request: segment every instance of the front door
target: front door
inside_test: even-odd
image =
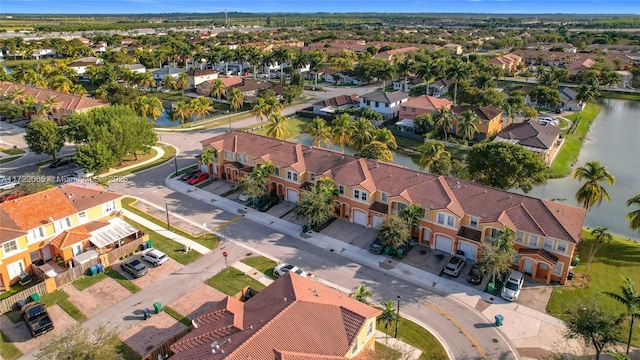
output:
[[[532,259],[528,258],[524,258],[523,263],[523,272],[528,275],[531,275],[533,270],[534,261]]]

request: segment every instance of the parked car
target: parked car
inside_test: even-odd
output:
[[[141,252],[141,258],[151,263],[156,267],[164,263],[169,260],[169,257],[163,252],[157,249],[153,248],[149,248]]]
[[[17,182],[12,181],[8,178],[4,176],[0,176],[0,190],[7,190],[12,189],[19,185],[19,183]]]
[[[63,158],[59,158],[52,162],[49,166],[51,168],[56,168],[60,167],[73,163],[73,158],[69,157],[61,157]]]
[[[470,270],[470,271],[466,278],[467,282],[474,284],[480,284],[482,281],[484,274],[481,270],[477,264],[474,264]]]
[[[180,178],[180,180],[185,181],[189,180],[192,177],[201,172],[198,170],[190,170],[192,171],[185,172]]]
[[[188,181],[188,184],[193,185],[200,183],[209,178],[209,174],[204,172],[199,172],[191,177]]]
[[[289,272],[293,272],[301,276],[307,276],[306,272],[295,266],[289,264],[283,263],[281,263],[274,268],[273,272],[275,276],[282,276]]]
[[[507,300],[512,301],[517,301],[519,295],[524,281],[524,276],[521,272],[513,270],[510,273],[507,279],[504,283],[501,292],[501,297]]]
[[[9,201],[14,200],[23,196],[27,195],[27,192],[24,190],[21,190],[7,194],[4,195],[0,197],[0,203],[6,202]]]
[[[384,244],[382,240],[380,238],[376,238],[370,245],[369,247],[369,251],[375,254],[381,254],[384,248]]]
[[[239,201],[245,202],[249,200],[251,197],[250,198],[249,194],[245,193],[241,193],[239,196]]]
[[[134,259],[132,260],[126,261],[121,264],[121,268],[126,272],[130,274],[132,277],[137,278],[141,277],[147,274],[148,268],[138,259]]]
[[[54,325],[44,305],[39,302],[30,302],[21,307],[22,318],[31,334],[34,338],[44,334],[54,329]]]
[[[457,277],[466,264],[466,259],[463,254],[455,253],[449,260],[444,269],[444,273],[448,275]]]
[[[259,206],[258,205],[258,210],[262,212],[266,212],[267,211],[271,208],[279,203],[279,198],[277,197],[270,197],[263,203]]]

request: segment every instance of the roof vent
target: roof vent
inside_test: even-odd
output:
[[[488,192],[486,189],[482,192],[485,194]]]
[[[318,297],[319,297],[319,293],[318,293],[317,289],[314,289],[314,295]]]
[[[284,299],[285,303],[287,300],[287,298],[285,296]]]

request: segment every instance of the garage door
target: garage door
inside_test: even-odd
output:
[[[377,226],[385,219],[381,216],[373,215],[372,220],[372,226],[373,228],[377,228]]]
[[[354,210],[354,217],[353,222],[362,225],[367,226],[367,213],[359,210]]]
[[[466,258],[467,258],[474,261],[477,259],[477,255],[478,247],[470,243],[462,241],[460,241],[459,244],[459,250],[463,251]]]
[[[453,247],[453,240],[449,238],[440,235],[436,235],[435,242],[435,246],[436,250],[439,250],[450,254],[454,251],[452,251]]]
[[[287,189],[287,200],[291,202],[298,202],[298,192],[294,190],[291,189]]]

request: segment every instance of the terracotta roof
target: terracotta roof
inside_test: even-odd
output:
[[[51,244],[59,249],[63,249],[68,247],[72,245],[83,241],[88,239],[92,236],[89,232],[84,226],[80,225],[72,229],[64,231],[57,236],[51,240]]]
[[[462,106],[456,106],[451,109],[457,116],[468,110],[473,111],[481,120],[486,121],[490,121],[494,119],[501,114],[503,111],[495,106],[491,104],[484,107]]]
[[[503,141],[535,149],[546,150],[550,149],[561,132],[557,127],[550,124],[548,125],[541,125],[534,121],[529,121],[523,123],[511,124],[498,133],[494,141]]]
[[[548,250],[542,249],[541,249],[520,248],[517,253],[520,255],[536,255],[543,259],[548,261],[549,262],[553,265],[557,264],[558,259],[559,258],[555,256],[547,251]]]
[[[321,107],[335,106],[337,107],[349,104],[350,105],[354,105],[359,104],[360,100],[358,94],[353,94],[349,95],[341,95],[331,98],[319,101],[313,104],[315,106],[323,106]]]
[[[585,71],[591,69],[596,63],[597,62],[592,59],[588,58],[588,59],[576,61],[568,65],[567,70],[572,71]]]
[[[237,76],[232,76],[228,77],[219,77],[216,79],[211,79],[204,82],[210,85],[214,83],[215,81],[220,80],[227,88],[242,83],[242,78]]]
[[[244,303],[229,297],[216,304],[206,313],[193,320],[198,326],[170,347],[175,354],[172,359],[276,359],[298,359],[302,360],[343,358],[368,319],[374,318],[382,312],[305,277],[294,274],[286,274]]]
[[[84,96],[64,93],[51,90],[33,87],[7,82],[0,82],[0,93],[6,96],[16,89],[24,91],[25,96],[31,96],[35,99],[37,103],[41,103],[50,98],[54,98],[58,101],[54,108],[61,109],[65,109],[71,111],[75,111],[97,107],[108,106],[109,103]]]
[[[450,108],[452,102],[445,98],[438,98],[426,95],[422,95],[417,97],[410,99],[402,104],[403,107],[409,107],[428,110],[433,112],[443,107]]]

